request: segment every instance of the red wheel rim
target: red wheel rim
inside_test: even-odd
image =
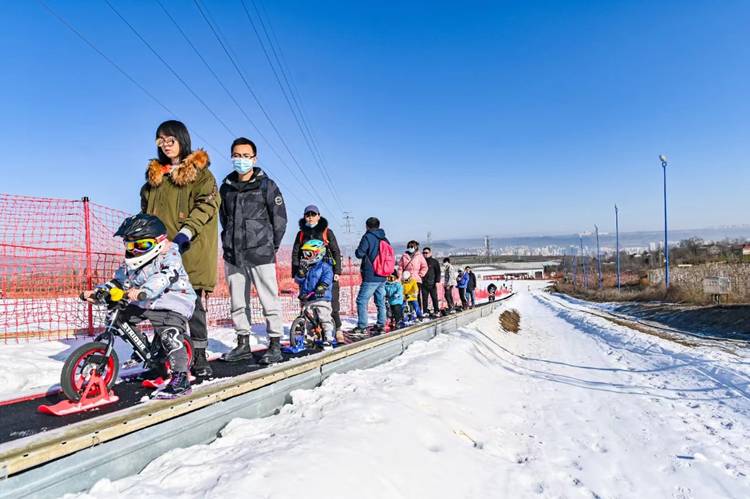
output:
[[[71,377],[71,383],[76,392],[82,392],[84,385],[88,379],[83,370],[88,364],[89,357],[97,354],[104,355],[106,351],[105,348],[97,346],[92,348],[81,355],[76,361],[73,367]],[[100,374],[105,384],[109,385],[113,377],[115,366],[114,356],[109,356],[106,361],[105,372]]]

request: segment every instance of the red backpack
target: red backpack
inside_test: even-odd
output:
[[[395,254],[393,248],[387,240],[383,239],[379,241],[379,250],[377,255],[373,262],[372,261],[374,274],[381,277],[386,277],[392,274],[395,268]]]

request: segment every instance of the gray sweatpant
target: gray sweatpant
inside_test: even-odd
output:
[[[275,264],[268,264],[256,266],[238,267],[225,261],[225,270],[230,294],[231,310],[231,315],[234,328],[237,334],[250,334],[252,321],[250,301],[251,285],[254,284],[261,304],[263,315],[266,321],[266,329],[269,337],[281,337],[283,330],[282,310],[280,300],[278,296],[278,287]]]
[[[332,316],[332,306],[331,302],[321,300],[317,301],[306,303],[304,308],[312,310],[317,313],[319,319],[327,341],[333,341],[335,328],[334,322]]]

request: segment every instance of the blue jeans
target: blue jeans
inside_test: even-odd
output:
[[[367,309],[370,298],[374,295],[377,308],[377,326],[385,326],[386,320],[385,289],[385,282],[362,282],[356,299],[358,320],[357,327],[364,329],[368,324],[368,320]]]
[[[471,307],[475,306],[475,292],[476,291],[472,290],[471,291],[467,290],[466,292],[467,302],[469,302]]]

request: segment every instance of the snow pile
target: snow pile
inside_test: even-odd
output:
[[[255,420],[235,419],[212,444],[169,451],[146,467],[139,475],[114,482],[103,480],[81,497],[242,497],[319,498],[600,497],[750,497],[750,401],[747,396],[747,362],[736,357],[723,360],[565,309],[535,292],[518,295],[508,305],[521,311],[520,334],[501,333],[494,314],[452,334],[412,345],[404,355],[376,368],[333,376],[316,389],[293,392],[293,402],[274,416]]]

